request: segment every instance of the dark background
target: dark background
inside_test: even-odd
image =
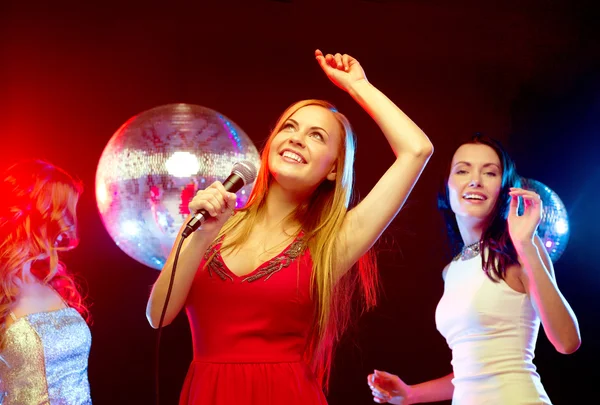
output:
[[[579,317],[583,341],[581,349],[571,356],[558,355],[541,331],[535,360],[547,391],[556,404],[596,403],[593,385],[600,353],[598,318],[599,263],[600,135],[600,15],[588,1],[334,1],[195,1],[122,3],[101,2],[92,4],[51,2],[35,6],[30,1],[0,3],[0,163],[3,168],[23,157],[45,158],[83,179],[86,189],[79,207],[82,244],[66,258],[68,266],[86,280],[93,319],[89,376],[95,404],[150,404],[154,401],[153,375],[155,331],[147,324],[144,314],[147,294],[158,273],[132,260],[115,245],[102,225],[93,193],[96,165],[109,138],[130,117],[153,107],[175,102],[198,104],[217,110],[238,123],[260,148],[277,117],[292,102],[307,98],[329,99],[350,118],[359,138],[356,166],[358,194],[365,195],[394,158],[381,132],[359,106],[327,80],[312,57],[315,49],[352,54],[361,62],[371,82],[385,92],[428,134],[437,149],[409,200],[382,240],[379,259],[385,296],[377,310],[361,319],[356,330],[347,335],[337,355],[329,399],[331,404],[367,404],[371,402],[365,376],[375,368],[397,373],[410,384],[441,376],[451,371],[449,350],[434,326],[434,311],[443,289],[441,271],[446,262],[443,226],[435,207],[435,196],[456,143],[478,130],[501,140],[512,154],[522,175],[539,180],[558,193],[569,211],[571,232],[567,250],[555,266],[559,286]],[[189,330],[184,315],[164,331],[161,386],[164,405],[175,403],[191,357]]]

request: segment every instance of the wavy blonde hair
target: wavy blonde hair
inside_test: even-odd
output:
[[[247,240],[264,207],[269,187],[273,179],[268,163],[269,152],[273,139],[281,130],[286,121],[301,108],[308,106],[317,106],[330,110],[340,125],[342,140],[336,160],[336,182],[326,180],[322,182],[308,200],[298,207],[288,218],[297,221],[300,225],[313,262],[313,269],[311,277],[311,294],[316,303],[315,318],[309,334],[308,345],[305,351],[305,359],[323,386],[327,389],[333,356],[333,348],[350,324],[355,293],[362,292],[361,296],[364,300],[361,309],[366,310],[376,305],[377,275],[376,263],[371,251],[364,255],[355,266],[340,279],[336,280],[336,268],[338,264],[339,248],[337,238],[353,196],[355,139],[352,129],[346,117],[337,111],[333,105],[325,101],[312,99],[298,102],[287,108],[279,118],[262,151],[261,164],[254,187],[245,206],[236,213],[222,228],[219,237],[236,230],[222,247],[223,250],[235,249]]]
[[[88,310],[73,277],[59,260],[58,253],[76,246],[77,236],[77,227],[76,206],[83,186],[63,170],[47,162],[39,160],[30,160],[17,163],[6,170],[0,182],[0,271],[0,350],[4,348],[5,341],[6,319],[19,292],[18,281],[23,275],[23,269],[29,265],[31,274],[52,287],[60,294],[67,304],[75,309],[88,319]]]

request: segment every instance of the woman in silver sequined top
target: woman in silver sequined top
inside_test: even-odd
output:
[[[58,253],[74,248],[78,243],[77,232],[76,206],[82,190],[81,184],[60,168],[44,161],[32,160],[18,163],[7,169],[0,180],[0,292],[0,404],[91,404],[87,368],[91,337],[86,321],[87,310],[73,278],[59,260]]]

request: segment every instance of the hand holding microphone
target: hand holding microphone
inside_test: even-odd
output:
[[[243,161],[235,164],[230,175],[223,183],[215,182],[205,189],[198,191],[192,200],[189,205],[190,212],[196,213],[188,222],[182,234],[183,238],[187,237],[202,225],[204,230],[208,232],[217,231],[222,227],[233,211],[236,203],[236,192],[245,185],[251,183],[255,180],[257,172],[256,168],[251,162]]]

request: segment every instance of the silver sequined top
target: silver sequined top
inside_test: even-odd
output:
[[[92,404],[87,373],[88,359],[91,343],[91,333],[86,323],[74,308],[64,308],[55,311],[35,313],[18,318],[6,330],[6,347],[0,355],[0,405],[7,405],[68,405]]]

